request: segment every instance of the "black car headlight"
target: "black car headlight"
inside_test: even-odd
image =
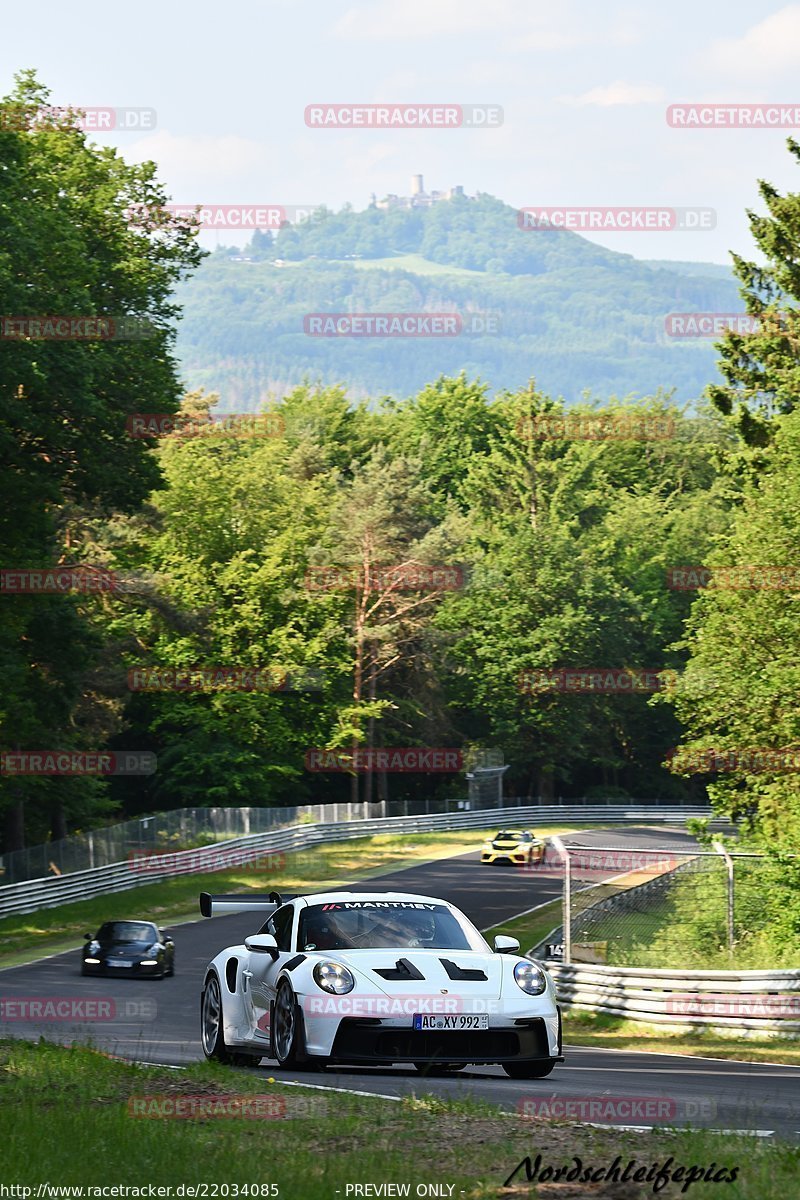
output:
[[[317,963],[313,969],[313,978],[317,985],[326,992],[337,995],[342,995],[351,992],[355,985],[355,978],[348,968],[337,962],[326,960]]]
[[[161,947],[157,944],[153,944],[146,952],[144,957],[147,959],[156,959],[158,956]]]
[[[518,986],[528,995],[540,995],[545,992],[547,985],[547,976],[541,968],[530,962],[520,962],[514,966],[514,977]]]

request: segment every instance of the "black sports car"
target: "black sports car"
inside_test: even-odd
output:
[[[116,921],[103,923],[95,935],[86,933],[86,944],[83,950],[82,975],[113,973],[123,973],[130,976],[163,978],[174,974],[174,943],[166,931],[147,921]]]

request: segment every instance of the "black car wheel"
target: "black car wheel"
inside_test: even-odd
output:
[[[297,1000],[290,983],[286,978],[279,983],[272,1015],[272,1036],[274,1056],[280,1066],[300,1071],[319,1070],[325,1067],[326,1060],[321,1058],[311,1058],[302,1052],[304,1047],[304,1030]]]
[[[557,1060],[552,1058],[529,1062],[524,1061],[504,1063],[502,1065],[506,1074],[513,1079],[528,1079],[543,1078],[550,1075],[556,1064]]]
[[[169,969],[166,972],[167,976],[173,977],[175,973],[175,967],[174,954],[170,961]]]
[[[219,982],[216,975],[209,975],[201,997],[201,1039],[204,1054],[206,1058],[230,1065],[245,1066],[257,1066],[261,1059],[234,1051],[226,1044],[224,1037],[222,999]]]
[[[295,997],[291,986],[285,978],[279,985],[275,1002],[273,1018],[273,1041],[276,1059],[282,1067],[295,1065],[299,1040],[298,1021]]]

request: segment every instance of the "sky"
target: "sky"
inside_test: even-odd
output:
[[[156,127],[146,132],[120,131],[96,137],[133,161],[152,159],[175,203],[367,206],[371,192],[409,194],[411,174],[422,173],[428,188],[489,192],[516,207],[588,206],[701,208],[714,210],[713,228],[595,232],[592,241],[642,258],[729,262],[729,250],[751,254],[746,208],[761,210],[756,181],[767,178],[782,191],[797,189],[797,171],[784,145],[789,129],[673,128],[666,121],[670,103],[800,104],[800,5],[719,0],[596,4],[596,0],[561,0],[554,6],[522,0],[302,0],[238,0],[236,6],[197,0],[190,5],[152,4],[94,6],[80,11],[53,0],[38,0],[34,17],[20,5],[4,5],[0,51],[0,94],[11,91],[15,71],[32,66],[58,105],[154,108]],[[304,120],[308,104],[378,103],[499,104],[504,120],[492,128],[311,129]],[[202,234],[205,245],[242,243],[245,238],[227,232]]]

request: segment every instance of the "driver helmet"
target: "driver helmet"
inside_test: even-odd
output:
[[[416,910],[407,914],[409,926],[413,937],[423,945],[432,943],[436,934],[436,922],[433,914],[429,912]]]

